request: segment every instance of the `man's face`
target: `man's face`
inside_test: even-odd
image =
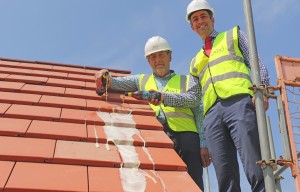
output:
[[[200,10],[193,13],[190,18],[191,26],[192,30],[202,37],[202,39],[204,39],[211,34],[214,29],[214,17],[210,18],[210,16],[207,10]]]
[[[170,73],[171,51],[161,51],[160,52],[152,53],[151,55],[147,56],[148,61],[153,71],[153,73],[160,77],[164,77],[168,74]]]

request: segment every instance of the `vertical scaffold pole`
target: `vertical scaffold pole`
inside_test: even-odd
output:
[[[270,151],[268,133],[266,123],[266,118],[264,109],[263,94],[262,90],[258,89],[255,93],[255,104],[257,116],[260,145],[261,149],[262,161],[264,163],[261,167],[263,168],[264,179],[266,192],[275,192],[275,181],[273,171],[270,160],[271,160],[271,155]],[[254,28],[252,11],[251,2],[250,0],[244,0],[244,11],[247,30],[249,44],[249,48],[251,68],[253,80],[253,84],[260,86],[261,82],[259,69],[258,62],[258,57],[256,45]]]

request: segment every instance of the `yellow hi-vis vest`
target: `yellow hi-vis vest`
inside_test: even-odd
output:
[[[187,131],[198,132],[195,122],[193,113],[190,108],[177,108],[166,106],[163,105],[165,104],[159,104],[161,105],[157,106],[150,104],[150,107],[156,112],[156,116],[158,115],[160,108],[162,109],[165,115],[168,124],[170,128],[174,131],[178,132]],[[171,93],[178,93],[186,92],[188,86],[188,82],[189,76],[182,75],[178,75],[176,74],[170,79],[164,89],[164,92]],[[148,91],[152,89],[158,91],[156,84],[153,73],[152,75],[141,74],[139,80],[139,85],[140,85],[139,89],[142,90]]]
[[[207,57],[204,53],[203,48],[199,51],[197,55],[192,59],[190,67],[190,73],[195,76],[198,76],[202,88],[204,109],[204,114],[213,106],[217,99],[225,99],[230,97],[234,95],[244,94],[248,94],[253,96],[253,92],[249,89],[252,85],[249,69],[244,62],[244,58],[241,51],[239,47],[238,38],[238,33],[239,27],[237,26],[232,29],[228,31],[224,32],[218,34],[214,41],[211,52],[210,57]]]

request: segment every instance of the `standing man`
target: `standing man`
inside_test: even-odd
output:
[[[240,184],[240,179],[237,153],[239,154],[247,179],[251,186],[252,191],[259,192],[265,191],[262,168],[255,163],[262,158],[261,157],[257,122],[254,104],[253,92],[249,89],[252,85],[249,69],[250,69],[250,63],[248,46],[246,38],[243,32],[237,26],[227,31],[220,33],[214,30],[214,23],[215,21],[213,9],[207,1],[203,0],[194,0],[187,6],[187,11],[186,18],[194,32],[198,34],[203,41],[204,46],[200,50],[196,56],[192,59],[190,67],[191,77],[188,92],[179,94],[162,93],[162,101],[165,106],[184,107],[194,106],[202,97],[205,117],[204,123],[204,127],[208,148],[210,152],[218,181],[219,191],[224,192],[237,192],[241,191]],[[263,64],[259,59],[259,65],[262,83],[268,85],[269,81],[268,72]],[[265,110],[268,110],[268,99],[264,97]],[[151,103],[156,105],[157,101]]]
[[[202,190],[204,190],[203,183],[203,167],[209,166],[211,162],[205,140],[202,122],[203,118],[202,105],[195,103],[196,108],[180,108],[168,107],[161,104],[157,106],[149,104],[156,113],[157,118],[163,126],[164,130],[174,143],[174,149],[186,164],[188,173],[199,187]],[[149,64],[153,71],[153,74],[142,74],[115,78],[109,77],[108,84],[110,89],[122,91],[147,91],[152,90],[164,92],[179,93],[185,92],[187,90],[188,80],[189,76],[175,74],[174,71],[170,70],[170,65],[172,58],[172,50],[167,41],[163,37],[155,36],[148,40],[145,46],[145,56]],[[101,70],[96,73],[96,91],[100,89],[102,84],[102,75],[108,70]]]

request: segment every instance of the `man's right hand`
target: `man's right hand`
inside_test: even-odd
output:
[[[96,86],[96,90],[100,89],[102,85],[102,76],[107,72],[109,71],[107,69],[103,69],[95,73],[95,80]],[[108,79],[107,83],[108,81],[107,87],[109,88],[111,84],[111,80],[110,77],[111,79],[110,74],[108,78],[107,81]]]

